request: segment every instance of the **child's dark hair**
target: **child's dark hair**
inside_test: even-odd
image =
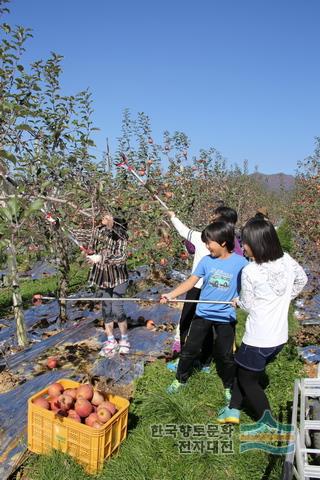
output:
[[[224,206],[218,206],[214,211],[213,213],[217,218],[218,216],[217,220],[219,220],[231,223],[235,225],[236,224],[238,219],[237,212],[232,208]]]
[[[258,212],[257,212],[254,217],[256,219],[263,219],[263,221],[266,217],[262,214],[264,213]]]
[[[201,236],[201,240],[205,243],[209,241],[216,241],[221,246],[225,241],[228,252],[232,252],[234,248],[234,238],[235,234],[234,227],[230,222],[222,221],[215,221],[207,226],[202,232]]]
[[[283,256],[283,251],[276,231],[272,223],[268,220],[254,217],[249,220],[242,229],[242,243],[248,245],[252,251],[256,263],[260,264],[265,262],[277,260]]]

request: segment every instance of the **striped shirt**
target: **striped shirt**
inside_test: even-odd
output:
[[[126,264],[127,256],[127,248],[128,242],[126,234],[122,234],[115,241],[113,231],[104,226],[96,228],[92,246],[94,251],[102,256],[101,262],[94,264],[90,272],[88,280],[89,282],[94,284],[101,288],[112,288],[125,282],[128,280],[128,272]]]

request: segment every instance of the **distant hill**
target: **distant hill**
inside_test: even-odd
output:
[[[272,174],[269,175],[257,172],[250,175],[262,184],[269,190],[275,192],[280,192],[281,188],[284,188],[284,190],[288,191],[293,189],[295,182],[295,178],[294,176],[282,173]]]

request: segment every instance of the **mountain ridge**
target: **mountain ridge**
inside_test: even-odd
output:
[[[249,176],[253,177],[257,181],[263,185],[264,185],[267,190],[275,192],[280,192],[283,188],[283,190],[288,191],[293,189],[295,185],[295,176],[281,172],[273,174],[264,174],[260,172],[255,172]]]

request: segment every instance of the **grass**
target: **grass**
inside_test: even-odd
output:
[[[21,281],[21,287],[22,299],[25,304],[30,303],[33,295],[39,293],[43,295],[52,294],[54,295],[57,289],[58,281],[58,275],[54,275],[49,277],[44,277],[37,280],[26,279]],[[77,264],[73,264],[71,267],[70,276],[69,291],[70,293],[76,291],[85,284],[88,273],[88,267],[81,267]],[[7,313],[8,308],[12,306],[12,293],[11,288],[8,287],[0,289],[0,315],[3,315]]]
[[[229,479],[246,480],[278,480],[281,475],[283,457],[270,455],[258,450],[239,454],[239,427],[233,431],[234,454],[178,454],[178,439],[168,437],[152,438],[150,426],[160,424],[214,424],[217,412],[223,404],[223,388],[214,368],[212,374],[197,373],[192,376],[186,388],[171,397],[164,392],[175,376],[167,370],[164,362],[158,361],[147,366],[144,375],[136,381],[134,399],[130,408],[128,437],[121,447],[119,455],[111,458],[100,473],[94,477],[87,475],[73,459],[59,452],[46,456],[32,456],[27,465],[27,474],[30,480],[110,480],[116,479],[137,480],[224,480]],[[290,404],[292,400],[294,379],[302,375],[303,365],[298,358],[295,349],[289,342],[285,349],[280,353],[275,362],[269,365],[267,371],[270,381],[267,391],[274,415],[281,421],[290,423]],[[243,334],[245,315],[240,311],[237,338],[239,343]],[[298,327],[292,315],[290,315],[290,333],[294,334]],[[240,420],[245,423],[253,422],[244,412]]]

